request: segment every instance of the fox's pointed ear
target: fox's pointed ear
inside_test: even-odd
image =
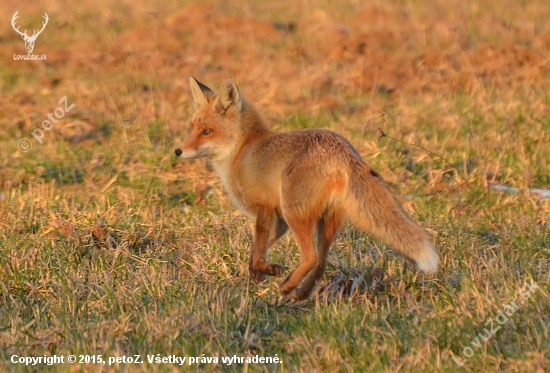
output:
[[[240,111],[242,106],[242,102],[240,93],[236,84],[232,79],[228,79],[223,83],[221,87],[215,103],[215,106],[218,111],[226,112],[233,105],[237,111]]]
[[[194,107],[195,111],[199,109],[207,104],[210,97],[214,95],[213,91],[205,85],[201,83],[191,76],[189,80],[192,94],[194,99]]]

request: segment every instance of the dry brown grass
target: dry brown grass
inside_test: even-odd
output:
[[[510,194],[491,190],[493,182],[521,188],[550,188],[550,155],[550,8],[546,1],[347,1],[258,2],[247,1],[191,3],[183,0],[167,4],[127,1],[62,3],[7,0],[0,9],[0,119],[0,358],[0,370],[25,370],[9,362],[10,355],[95,354],[110,356],[155,354],[189,356],[280,355],[283,365],[186,366],[186,370],[225,371],[537,371],[548,371],[550,330],[548,286],[550,203],[531,193]],[[278,295],[279,278],[257,286],[249,282],[247,267],[251,222],[233,208],[206,162],[177,163],[172,151],[188,132],[185,126],[192,110],[187,81],[192,75],[215,88],[228,77],[234,78],[244,95],[278,131],[310,127],[330,128],[348,137],[398,194],[405,208],[433,232],[443,255],[441,269],[436,276],[423,277],[383,245],[348,227],[330,254],[328,272],[310,302],[293,304]],[[527,280],[541,287],[488,342],[483,342],[462,369],[453,362],[483,329],[483,324],[517,296]],[[51,21],[37,41],[34,54],[47,54],[48,61],[13,61],[13,54],[24,54],[24,44],[8,22],[18,9],[23,30],[39,23],[45,11]],[[57,106],[63,95],[76,107],[38,142],[30,134]],[[288,269],[296,266],[298,252],[290,235],[271,254]],[[175,365],[119,365],[102,367],[105,371],[175,371]],[[97,370],[95,365],[55,366],[52,370]],[[18,140],[30,137],[33,148],[25,154],[18,149]],[[416,143],[444,157],[446,161],[408,143]],[[402,142],[378,137],[379,129]]]

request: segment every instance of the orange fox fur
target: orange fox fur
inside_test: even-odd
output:
[[[294,234],[300,249],[301,261],[297,268],[289,274],[280,287],[281,292],[294,299],[304,299],[308,297],[318,279],[324,274],[328,249],[348,219],[358,227],[391,245],[423,271],[436,271],[438,266],[438,251],[433,245],[427,232],[406,214],[379,174],[363,161],[359,154],[345,138],[328,130],[311,129],[285,133],[276,133],[268,129],[253,107],[243,100],[235,82],[231,79],[223,82],[218,95],[194,78],[190,78],[195,112],[191,120],[191,133],[176,151],[178,157],[186,159],[205,157],[210,159],[225,189],[237,207],[255,220],[254,242],[251,251],[249,269],[254,281],[262,281],[265,275],[282,276],[283,266],[267,261],[268,249],[290,228]],[[318,237],[316,248],[314,242],[314,230]]]

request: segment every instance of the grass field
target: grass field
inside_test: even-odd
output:
[[[248,0],[193,2],[102,1],[82,0],[78,2],[7,0],[0,5],[0,352],[0,371],[68,371],[343,372],[550,372],[550,199],[528,192],[529,188],[550,189],[550,7],[547,0],[520,1],[388,0],[334,2],[326,0],[265,2]],[[186,136],[192,109],[189,75],[215,88],[230,76],[274,129],[328,128],[348,137],[369,164],[379,171],[408,212],[432,233],[442,258],[439,272],[424,276],[385,245],[348,225],[330,253],[327,273],[308,302],[290,302],[279,294],[280,277],[256,286],[247,273],[253,222],[234,208],[206,161],[177,162],[173,151]],[[16,61],[13,56],[26,54],[25,44],[9,23],[16,10],[21,30],[39,28],[46,12],[50,21],[36,41],[34,54],[48,56],[46,61]],[[273,260],[284,264],[286,274],[299,263],[297,245],[290,233],[270,252]],[[104,359],[140,355],[144,364],[67,364],[70,354]],[[65,364],[27,366],[12,362],[13,356],[64,356]],[[252,357],[278,357],[283,363],[222,363],[222,357]],[[147,355],[188,357],[184,366],[147,362]],[[493,189],[494,183],[520,189],[515,194]],[[48,114],[64,113],[48,130]]]

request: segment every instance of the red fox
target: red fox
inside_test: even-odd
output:
[[[280,292],[293,299],[306,299],[325,270],[328,249],[348,219],[358,227],[391,245],[423,271],[437,271],[440,253],[431,242],[429,234],[406,214],[379,174],[363,161],[356,149],[343,137],[329,130],[309,129],[278,134],[268,129],[253,107],[243,100],[235,82],[230,79],[223,83],[217,95],[208,87],[191,77],[190,84],[194,102],[194,114],[190,122],[191,132],[174,154],[183,159],[209,158],[224,187],[238,208],[255,220],[254,239],[250,254],[249,271],[256,283],[262,281],[265,275],[282,276],[283,268],[280,264],[269,262],[267,258],[269,248],[290,229],[294,234],[300,250],[300,265],[280,284]],[[313,240],[315,229],[318,237],[316,248]]]

